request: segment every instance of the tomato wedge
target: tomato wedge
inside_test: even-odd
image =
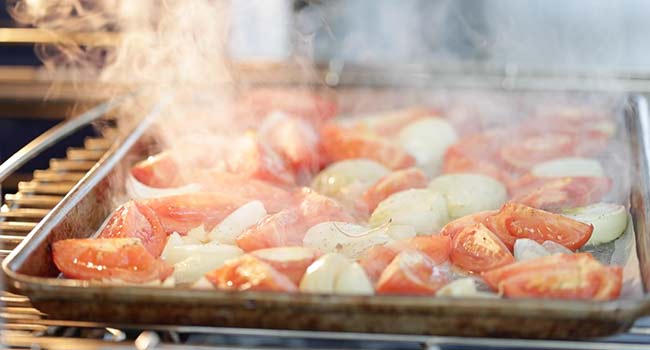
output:
[[[493,232],[512,250],[516,239],[523,238],[528,238],[534,240],[539,243],[549,240],[560,244],[574,251],[582,246],[590,239],[594,226],[582,223],[564,216],[529,207],[525,205],[516,203],[505,203],[497,214],[487,218],[487,227]]]
[[[218,289],[245,291],[243,290],[258,291],[293,292],[297,291],[296,285],[286,276],[277,271],[267,263],[251,255],[244,255],[239,258],[227,262],[219,268],[208,273],[204,276]]]
[[[483,224],[480,223],[464,229],[455,236],[452,241],[452,247],[450,257],[452,263],[466,271],[471,272],[481,272],[507,265],[514,262],[514,257],[505,244],[492,232]]]
[[[336,115],[338,108],[336,100],[324,94],[304,89],[255,88],[247,91],[239,97],[238,102],[241,110],[246,111],[260,118],[266,117],[270,113],[276,111],[281,111],[297,117],[303,118],[313,124],[318,125],[332,118]]]
[[[514,197],[512,201],[540,209],[552,211],[556,211],[561,209],[579,207],[584,206],[598,202],[608,193],[612,186],[612,180],[607,177],[566,177],[564,178],[557,178],[543,179],[537,182],[537,187],[528,191],[520,191],[520,194]]]
[[[379,278],[381,274],[391,262],[400,252],[410,250],[416,250],[424,254],[436,264],[441,264],[449,260],[451,248],[451,239],[445,236],[435,235],[429,236],[418,236],[414,237],[387,245],[376,246],[369,249],[359,261],[359,264],[363,267],[371,281],[376,282]]]
[[[373,134],[361,133],[354,130],[349,130],[331,123],[324,125],[321,131],[321,143],[323,151],[329,161],[334,162],[348,159],[367,158],[378,162],[393,170],[407,168],[415,165],[415,159],[400,147],[392,143],[388,140]]]
[[[184,235],[192,229],[201,225],[205,225],[206,230],[210,230],[235,210],[247,202],[248,199],[238,196],[229,195],[216,192],[202,192],[198,193],[193,193],[148,199],[141,202],[144,206],[151,208],[160,221],[165,232],[168,234],[175,232]]]
[[[434,262],[421,252],[409,250],[399,253],[382,273],[377,283],[376,292],[379,294],[402,294],[429,295],[433,294],[447,283],[449,279],[448,273],[436,266]]]
[[[558,254],[519,262],[483,273],[482,277],[491,288],[507,297],[518,298],[532,297],[537,298],[547,298],[589,300],[611,300],[617,298],[620,294],[622,283],[622,268],[617,266],[606,266],[601,264],[588,253],[578,253],[576,254]]]
[[[297,246],[302,245],[302,241],[308,229],[316,224],[327,221],[355,222],[354,218],[349,214],[345,210],[339,203],[332,199],[315,193],[308,193],[298,205],[268,216],[256,225],[248,229],[237,238],[237,245],[245,251],[252,251],[260,249],[287,246]]]
[[[148,186],[158,188],[166,188],[179,186],[183,183],[180,176],[178,167],[170,152],[163,152],[136,163],[131,169],[131,173],[136,180]]]
[[[493,210],[495,211],[485,211],[472,214],[461,217],[446,224],[442,229],[440,233],[441,235],[448,236],[453,239],[456,235],[469,226],[473,226],[479,223],[486,224],[489,216],[495,215],[499,211]]]
[[[426,175],[418,168],[409,168],[407,169],[395,171],[387,175],[382,178],[364,193],[364,200],[368,208],[369,212],[372,212],[380,202],[388,197],[392,194],[404,190],[414,188],[425,188],[429,181]]]
[[[258,200],[262,202],[269,213],[276,213],[283,209],[295,204],[296,199],[294,194],[280,187],[264,181],[255,179],[244,178],[235,174],[223,172],[219,170],[209,170],[201,173],[199,182],[205,190],[209,191],[218,192],[223,195],[245,198],[250,201],[254,200]]]
[[[68,278],[92,280],[115,279],[131,283],[142,283],[157,280],[161,281],[171,275],[174,269],[149,253],[137,238],[101,238],[99,239],[70,239],[58,241],[52,244],[52,253],[54,262],[58,269]]]
[[[156,214],[151,208],[141,203],[134,201],[129,201],[121,206],[114,212],[106,225],[99,234],[99,238],[125,238],[132,237],[139,238],[144,246],[153,256],[158,257],[162,252],[166,243],[167,234]]]
[[[304,184],[308,183],[313,175],[318,172],[320,167],[319,134],[313,126],[307,122],[299,118],[291,117],[281,113],[274,113],[265,120],[258,130],[261,139],[267,144],[279,155],[280,155],[293,172],[298,182]]]
[[[269,182],[277,185],[290,186],[295,185],[295,179],[292,173],[279,155],[269,147],[252,137],[244,137],[235,141],[230,150],[226,155],[225,161],[227,170],[232,173],[245,178],[253,178]]]
[[[541,162],[553,159],[575,155],[575,139],[569,133],[545,133],[547,134],[529,135],[523,136],[518,138],[514,141],[505,145],[501,148],[500,155],[501,159],[507,164],[515,169],[523,170],[528,169],[534,165]]]

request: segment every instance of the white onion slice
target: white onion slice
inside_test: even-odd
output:
[[[568,157],[564,158],[560,158],[537,164],[531,169],[531,173],[535,176],[540,177],[578,177],[582,176],[587,177],[601,177],[605,176],[605,172],[599,161],[595,159],[578,157]]]
[[[339,276],[351,263],[346,257],[340,254],[331,253],[329,254],[325,254],[310,265],[307,270],[301,281],[299,288],[301,292],[322,293],[330,293],[334,292],[336,282]]]
[[[215,241],[226,244],[235,244],[238,236],[250,227],[256,224],[265,217],[267,216],[267,212],[262,202],[256,200],[244,204],[221,221],[212,231],[208,233],[207,238],[210,241]]]
[[[446,201],[441,195],[426,189],[411,189],[399,192],[393,194],[378,204],[377,208],[373,212],[370,218],[369,223],[372,227],[376,227],[389,224],[406,225],[412,226],[418,234],[431,234],[440,230],[449,220]]]
[[[341,271],[336,279],[334,287],[334,292],[342,294],[371,295],[375,292],[372,284],[364,270],[359,264],[355,262],[347,266]]]
[[[613,241],[623,234],[628,224],[628,216],[626,208],[622,205],[609,203],[599,203],[588,206],[570,209],[563,212],[564,215],[578,221],[593,225],[594,229],[587,245],[597,245]]]
[[[399,142],[403,148],[415,158],[418,166],[429,176],[436,175],[440,172],[440,169],[444,155],[448,147],[459,139],[453,126],[447,121],[441,118],[424,118],[410,123],[401,130],[398,137]]]
[[[531,239],[523,238],[515,240],[514,249],[514,254],[516,261],[521,261],[530,260],[550,255],[552,254],[542,245]]]
[[[194,193],[200,191],[202,187],[198,184],[188,184],[183,186],[170,188],[157,188],[148,186],[140,182],[129,173],[125,184],[127,195],[133,199],[143,199],[163,197],[181,194]]]
[[[369,188],[384,176],[390,173],[390,170],[381,164],[375,161],[367,159],[352,159],[341,161],[334,163],[323,170],[315,177],[311,184],[311,188],[321,194],[337,199],[345,204],[349,204],[355,201]]]
[[[479,174],[465,173],[455,173],[440,176],[431,181],[428,186],[429,190],[440,194],[445,198],[450,218],[452,220],[478,212],[498,209],[507,199],[507,191],[505,187],[502,183],[491,177]]]
[[[323,222],[310,228],[303,239],[304,246],[318,250],[325,253],[339,253],[349,258],[358,258],[367,250],[376,245],[382,245],[393,241],[391,237],[387,234],[385,226],[371,229],[358,225],[340,222]]]
[[[477,294],[477,290],[476,283],[474,279],[469,277],[465,277],[451,282],[446,285],[440,289],[436,292],[436,296],[448,296],[452,297],[471,296]]]
[[[551,255],[558,254],[572,254],[573,252],[569,249],[562,245],[556,242],[552,241],[543,241],[542,245]]]

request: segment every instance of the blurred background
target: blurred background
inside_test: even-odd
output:
[[[583,75],[597,77],[604,76],[646,82],[650,72],[650,41],[646,38],[650,30],[650,2],[642,0],[600,0],[530,1],[508,0],[479,1],[467,0],[353,0],[232,0],[230,6],[228,53],[233,60],[258,62],[281,61],[321,62],[334,68],[352,64],[368,64],[389,68],[396,65],[422,65],[441,70],[448,66],[479,67],[515,75],[525,72],[550,73],[562,76]],[[18,24],[9,14],[7,7],[15,5],[15,0],[1,0],[0,5],[0,162],[62,119],[77,114],[102,99],[92,80],[69,71],[52,72],[43,68],[34,48],[35,43],[44,47],[56,41],[56,36],[25,24]],[[104,32],[75,33],[74,39],[88,46],[103,46],[108,50],[119,38],[119,32],[109,29]],[[83,137],[93,133],[88,129],[54,148],[25,167],[24,174],[30,174],[33,169],[45,167],[49,158],[60,156],[69,144],[78,144]],[[10,188],[22,178],[18,174],[4,185]],[[35,3],[49,0],[29,0]]]

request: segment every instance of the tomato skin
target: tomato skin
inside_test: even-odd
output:
[[[332,123],[327,123],[321,130],[321,141],[322,149],[326,157],[330,162],[334,162],[348,159],[365,158],[374,160],[393,170],[411,167],[415,165],[415,159],[405,151],[397,145],[392,143],[388,140],[373,134],[365,134],[343,128]]]
[[[150,208],[156,215],[160,221],[165,232],[169,234],[176,232],[182,235],[186,234],[192,229],[201,225],[205,225],[206,230],[210,230],[235,210],[250,200],[245,198],[216,192],[199,192],[193,193],[148,199],[140,202]]]
[[[501,149],[499,155],[504,163],[516,169],[523,170],[528,169],[534,165],[541,162],[553,159],[575,155],[575,139],[570,134],[564,133],[544,133],[542,134],[534,134],[524,135],[505,145]]]
[[[363,196],[369,212],[372,212],[380,202],[388,197],[392,194],[398,192],[408,189],[417,188],[425,188],[429,181],[426,175],[418,168],[410,168],[406,169],[395,171],[387,175],[382,178],[365,192]]]
[[[450,258],[452,263],[466,271],[471,272],[482,272],[510,264],[514,262],[514,257],[505,244],[481,222],[475,225],[467,227],[453,237]]]
[[[453,239],[456,235],[469,226],[473,226],[479,223],[487,224],[487,218],[498,213],[495,209],[494,211],[485,211],[472,214],[461,217],[446,224],[442,229],[440,233],[441,235],[448,236]]]
[[[131,173],[134,178],[140,182],[148,186],[158,188],[168,188],[182,185],[182,181],[179,175],[179,170],[176,162],[170,152],[163,152],[136,163],[131,169]]]
[[[503,164],[499,156],[500,148],[504,141],[513,138],[506,129],[502,130],[490,130],[479,133],[472,134],[459,139],[458,142],[448,148],[443,159],[443,173],[448,173],[465,172],[481,174],[492,177],[506,184],[511,182],[514,174],[509,171],[508,167]]]
[[[487,227],[493,232],[512,250],[516,239],[523,238],[527,238],[532,239],[539,243],[549,240],[560,244],[571,250],[575,250],[583,246],[590,239],[594,226],[579,222],[564,216],[529,207],[522,204],[509,202],[503,205],[497,214],[487,218]]]
[[[217,288],[227,290],[235,290],[242,291],[246,290],[255,291],[292,292],[298,291],[296,285],[286,276],[277,271],[267,263],[253,256],[247,254],[233,260],[228,261],[222,266],[206,274],[205,277]]]
[[[552,211],[568,208],[580,207],[599,202],[609,191],[612,186],[612,180],[607,177],[567,177],[563,178],[554,178],[542,179],[532,182],[538,184],[535,188],[527,191],[522,189],[519,194],[514,197],[512,201],[540,209]],[[536,185],[530,185],[530,188]]]
[[[617,266],[606,266],[601,264],[588,253],[578,253],[576,254],[558,254],[530,260],[523,261],[483,273],[482,277],[491,288],[507,297],[516,298],[532,297],[537,298],[551,298],[575,300],[611,300],[619,297],[622,286],[622,268]]]
[[[150,254],[137,238],[100,238],[98,239],[70,239],[58,241],[52,244],[52,254],[55,265],[68,278],[91,280],[116,279],[132,283],[142,283],[157,280],[163,280],[172,274],[173,268]]]
[[[309,182],[313,174],[317,173],[320,167],[319,134],[313,126],[304,120],[278,113],[275,113],[266,119],[260,127],[258,131],[261,139],[280,155],[290,168],[295,176],[297,181],[304,184]]]
[[[315,193],[308,193],[298,205],[268,216],[261,221],[238,236],[236,243],[242,249],[248,252],[260,249],[287,246],[300,246],[308,229],[321,222],[330,221],[355,222],[355,220],[339,203],[332,199]]]
[[[398,294],[421,295],[432,295],[449,281],[448,274],[435,265],[435,263],[424,254],[420,252],[412,250],[400,252],[386,268],[381,275],[377,283],[376,292],[379,294]]]
[[[436,264],[441,264],[449,260],[451,248],[451,239],[445,236],[435,235],[429,236],[418,236],[386,245],[375,246],[368,250],[360,259],[359,263],[365,271],[371,281],[376,282],[382,273],[395,257],[402,251],[414,250],[423,253]]]
[[[295,195],[285,189],[262,180],[247,178],[218,170],[209,170],[201,173],[199,182],[205,190],[217,192],[226,195],[245,198],[250,201],[257,200],[262,201],[268,213],[275,213],[294,204],[295,200]]]
[[[315,125],[319,125],[335,116],[338,110],[338,105],[335,99],[328,96],[304,89],[255,88],[247,91],[240,96],[238,100],[238,104],[243,112],[251,114],[260,119],[275,111],[281,111],[293,116],[301,118]]]
[[[439,111],[428,107],[414,107],[403,109],[384,112],[373,115],[370,121],[362,120],[352,124],[352,128],[363,133],[372,133],[382,137],[395,137],[406,125],[424,118],[434,118],[442,116]]]
[[[230,150],[226,155],[225,161],[227,170],[232,173],[241,177],[258,179],[282,186],[291,186],[295,185],[295,179],[293,174],[287,167],[283,160],[269,147],[252,137],[245,137],[236,141]]]
[[[158,257],[162,252],[166,243],[167,235],[162,225],[155,212],[147,206],[141,203],[134,201],[129,201],[121,206],[114,212],[106,225],[99,234],[98,238],[125,238],[132,237],[139,238],[144,246],[153,256]]]

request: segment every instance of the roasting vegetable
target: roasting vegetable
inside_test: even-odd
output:
[[[509,264],[514,262],[514,258],[506,245],[501,242],[499,238],[483,224],[480,223],[473,226],[467,227],[452,238],[452,247],[450,257],[452,263],[466,271],[471,272],[480,272],[489,270]]]
[[[319,250],[325,253],[339,253],[349,258],[357,258],[367,250],[376,245],[384,245],[393,239],[387,234],[387,226],[370,229],[358,225],[340,222],[323,222],[309,229],[303,239],[304,246]]]
[[[561,215],[543,211],[515,203],[506,203],[497,214],[487,217],[487,227],[493,232],[511,249],[512,249],[517,238],[529,238],[534,240],[539,243],[549,240],[560,244],[572,250],[575,250],[581,247],[588,241],[591,236],[593,229],[592,225],[585,224]]]
[[[576,254],[558,254],[519,262],[486,272],[482,275],[485,281],[491,288],[507,297],[517,298],[524,297],[570,299],[591,300],[609,300],[617,298],[620,294],[622,282],[622,268],[617,266],[606,266],[601,264],[588,253],[578,253]]]
[[[343,271],[347,269],[351,263],[345,256],[335,253],[330,253],[322,256],[309,266],[300,283],[300,291],[314,293],[331,293],[335,291],[336,282]]]
[[[351,263],[340,271],[334,286],[334,292],[340,294],[347,294],[370,295],[374,294],[374,289],[363,268],[357,263]]]
[[[339,200],[344,203],[350,203],[358,200],[361,195],[383,177],[389,174],[389,170],[382,165],[374,161],[366,159],[352,159],[334,163],[319,173],[312,182],[311,188],[319,193]]]
[[[445,269],[438,266],[423,253],[413,250],[409,250],[400,253],[386,268],[382,273],[377,284],[376,292],[380,294],[410,294],[431,295],[446,284],[449,278],[449,273]]]
[[[361,133],[357,131],[344,128],[334,124],[327,124],[321,130],[321,140],[322,148],[328,160],[335,162],[348,159],[366,158],[374,160],[390,169],[396,170],[410,167],[415,165],[415,159],[398,145],[387,139],[374,134],[366,133]]]
[[[247,229],[262,220],[267,214],[263,204],[259,201],[253,201],[243,205],[221,221],[213,230],[208,233],[207,238],[212,241],[215,241],[226,244],[235,244],[238,236]]]
[[[92,280],[120,280],[130,283],[143,283],[151,281],[162,281],[171,275],[173,269],[169,265],[153,256],[141,243],[139,238],[100,238],[98,239],[70,239],[58,241],[52,244],[52,254],[53,260],[58,269],[68,278]]]
[[[280,273],[264,261],[251,255],[246,254],[237,259],[229,261],[219,268],[207,273],[205,276],[216,288],[228,290],[238,290],[292,292],[297,290],[295,284],[286,276]]]
[[[446,201],[441,195],[425,189],[410,189],[393,194],[381,202],[373,212],[368,223],[373,227],[377,227],[388,223],[409,225],[413,226],[418,234],[429,234],[439,231],[449,220]]]
[[[151,187],[139,181],[132,175],[128,175],[125,186],[129,197],[136,200],[142,199],[162,197],[197,192],[202,189],[199,184],[187,184],[182,186],[161,188]]]
[[[417,164],[420,168],[424,169],[427,174],[432,175],[438,174],[440,171],[444,155],[448,147],[456,141],[458,137],[454,128],[449,122],[441,118],[425,118],[410,123],[401,130],[398,137],[399,142],[405,150],[411,154],[416,160]]]
[[[139,239],[144,246],[154,257],[158,257],[161,253],[165,245],[167,235],[157,213],[150,207],[138,201],[129,201],[121,206],[115,211],[99,234],[98,238],[121,238],[134,237]]]
[[[545,210],[554,211],[570,208],[588,205],[600,201],[604,195],[608,193],[612,185],[611,179],[606,177],[567,177],[565,178],[541,178],[522,189],[517,190],[517,193],[513,197],[512,201]]]
[[[442,194],[446,201],[449,215],[452,220],[471,214],[482,211],[498,209],[507,200],[507,194],[505,186],[498,181],[488,176],[478,174],[458,173],[439,176],[430,182],[428,188],[432,191]]]
[[[364,193],[363,197],[369,211],[373,211],[379,203],[392,194],[398,192],[409,189],[425,188],[428,183],[428,179],[424,173],[419,169],[415,168],[406,169],[395,171],[381,178]]]
[[[514,249],[514,256],[517,261],[522,261],[534,259],[550,255],[552,254],[541,244],[531,239],[523,238],[515,240]]]
[[[586,245],[596,245],[613,241],[623,234],[628,224],[628,214],[626,208],[622,205],[606,203],[599,203],[585,207],[569,209],[563,212],[564,215],[573,219],[587,224],[591,224],[594,228],[592,234]]]
[[[257,250],[250,254],[269,264],[275,269],[286,276],[297,285],[299,284],[306,270],[314,261],[319,255],[315,250],[305,247],[279,247],[275,248],[272,248]]]
[[[604,177],[605,173],[603,167],[597,160],[589,158],[573,157],[567,157],[565,158],[560,158],[540,163],[534,166],[531,170],[531,175],[538,177]]]

